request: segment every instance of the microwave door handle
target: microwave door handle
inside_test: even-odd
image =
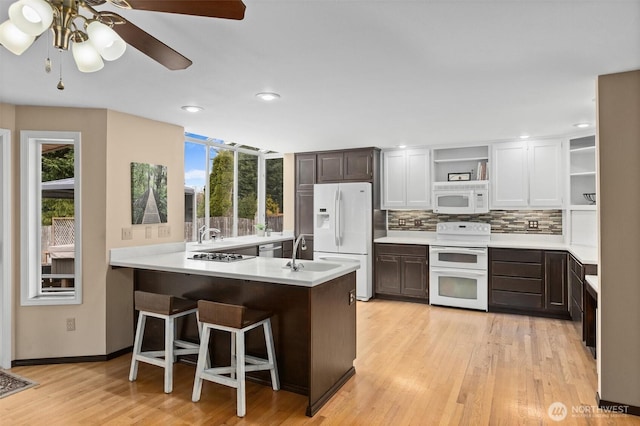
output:
[[[486,270],[464,270],[449,268],[438,268],[432,267],[431,272],[439,274],[446,274],[450,276],[474,277],[479,277],[486,276],[487,273]]]

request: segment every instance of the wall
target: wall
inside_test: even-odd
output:
[[[435,232],[437,222],[468,221],[490,223],[492,233],[501,233],[561,235],[563,231],[562,210],[492,210],[485,214],[461,215],[451,215],[437,214],[431,211],[417,210],[413,211],[388,211],[388,231],[408,230],[427,231]],[[538,221],[538,229],[528,229],[528,220]]]
[[[14,231],[12,237],[13,262],[14,318],[14,360],[101,355],[108,354],[131,345],[133,340],[132,272],[126,269],[111,269],[108,265],[109,248],[125,246],[183,241],[184,130],[180,127],[103,109],[14,106],[0,104],[0,126],[13,131],[13,209]],[[82,155],[81,159],[83,243],[83,302],[79,305],[21,307],[19,302],[20,230],[20,186],[19,139],[21,130],[81,131]],[[133,226],[133,240],[121,240],[121,228],[131,226],[130,209],[130,163],[134,161],[168,165],[169,237],[159,239],[157,231],[158,225],[153,225],[152,239],[145,239],[144,226]],[[76,318],[76,332],[66,332],[66,318]]]
[[[16,145],[15,126],[15,106],[7,104],[0,103],[0,128],[11,130],[11,143],[12,164],[15,164],[17,156],[15,150]],[[19,227],[16,226],[16,215],[18,211],[19,200],[17,198],[17,194],[15,191],[9,194],[3,194],[3,196],[11,197],[10,206],[11,204],[12,228],[11,235],[2,236],[10,241],[14,241],[19,232]],[[15,257],[13,254],[11,267],[12,278],[11,283],[15,282],[18,276],[15,266]],[[15,355],[15,333],[12,333],[11,354],[11,360]],[[11,182],[16,182],[18,171],[14,169],[11,176]],[[15,324],[15,310],[12,308],[11,317],[11,322]],[[0,286],[6,285],[2,282]],[[14,288],[11,293],[15,293]],[[3,305],[6,302],[2,301]]]
[[[636,71],[602,76],[598,77],[597,102],[597,152],[599,159],[598,181],[597,186],[599,224],[599,265],[600,287],[598,306],[598,345],[599,396],[604,400],[640,407],[640,309],[640,261],[640,221],[637,216],[640,209],[640,192],[637,187],[640,180],[640,89],[640,69]]]
[[[15,280],[14,285],[14,310],[15,359],[28,359],[105,354],[105,300],[104,287],[105,229],[106,212],[105,203],[105,172],[107,115],[106,110],[90,109],[16,106],[16,122],[14,140],[14,192],[19,194],[20,180],[19,146],[20,130],[81,131],[82,214],[83,228],[82,240],[83,248],[82,270],[83,274],[83,303],[79,305],[49,306],[20,306],[19,266],[20,262],[20,242],[18,233],[14,236],[13,243]],[[14,213],[14,227],[20,230],[19,196],[15,195],[16,209]],[[76,332],[66,332],[66,318],[76,318]]]
[[[106,203],[108,214],[105,227],[107,255],[103,261],[108,264],[108,250],[112,248],[184,241],[184,131],[182,127],[150,120],[113,111],[108,111],[106,166]],[[131,162],[148,163],[167,166],[168,201],[167,224],[139,225],[131,226],[131,191],[130,170]],[[133,275],[131,270],[106,268],[106,354],[133,345]],[[133,230],[131,240],[122,240],[122,228],[129,228]],[[168,227],[170,233],[168,237],[159,237],[159,230],[162,225]],[[149,240],[145,238],[145,227],[150,227],[152,236]]]

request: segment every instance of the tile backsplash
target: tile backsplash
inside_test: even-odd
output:
[[[562,210],[493,210],[484,214],[450,215],[438,214],[425,210],[415,210],[411,211],[388,211],[388,230],[401,231],[435,231],[437,222],[464,221],[490,223],[492,233],[540,234],[553,235],[562,235]],[[537,222],[537,228],[529,228],[529,221]]]

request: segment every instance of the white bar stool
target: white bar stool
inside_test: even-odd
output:
[[[178,355],[197,354],[201,345],[177,339],[176,340],[175,319],[181,317],[192,314],[197,314],[197,302],[169,295],[152,293],[140,291],[135,291],[135,309],[139,311],[139,315],[134,344],[129,377],[129,381],[136,381],[138,369],[138,362],[144,362],[164,368],[164,393],[171,393],[173,385],[173,364],[176,360]],[[165,323],[165,341],[164,350],[152,351],[142,351],[143,336],[147,317],[153,317],[163,319]],[[201,327],[198,322],[199,335],[201,335]]]
[[[237,390],[237,416],[242,417],[246,414],[245,373],[249,371],[270,370],[273,391],[280,389],[270,317],[271,313],[262,311],[250,310],[243,306],[200,300],[198,304],[199,318],[203,328],[192,397],[192,401],[196,402],[200,400],[203,379],[238,389]],[[226,331],[231,333],[231,365],[224,367],[208,368],[208,362],[209,338],[211,329]],[[245,355],[245,332],[263,325],[268,359]]]

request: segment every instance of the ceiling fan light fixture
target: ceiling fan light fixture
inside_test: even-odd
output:
[[[104,60],[111,61],[116,60],[122,56],[126,49],[126,44],[122,38],[110,27],[98,21],[91,21],[86,28],[89,40]]]
[[[20,55],[29,48],[35,39],[35,36],[28,35],[16,27],[14,23],[8,20],[1,24],[0,25],[0,44],[15,55]]]
[[[280,95],[276,93],[272,92],[260,92],[262,93],[257,93],[255,96],[263,100],[268,102],[276,100],[280,98]]]
[[[41,34],[50,27],[53,20],[53,11],[50,4],[43,0],[20,0],[10,5],[8,13],[10,19],[16,27],[26,34],[32,36],[37,36]]]
[[[100,70],[105,66],[99,53],[89,41],[85,40],[74,42],[72,45],[72,53],[78,69],[79,71],[87,73],[95,72]]]
[[[191,105],[186,105],[181,107],[182,110],[192,113],[196,113],[201,111],[205,109],[204,108],[199,106]]]

